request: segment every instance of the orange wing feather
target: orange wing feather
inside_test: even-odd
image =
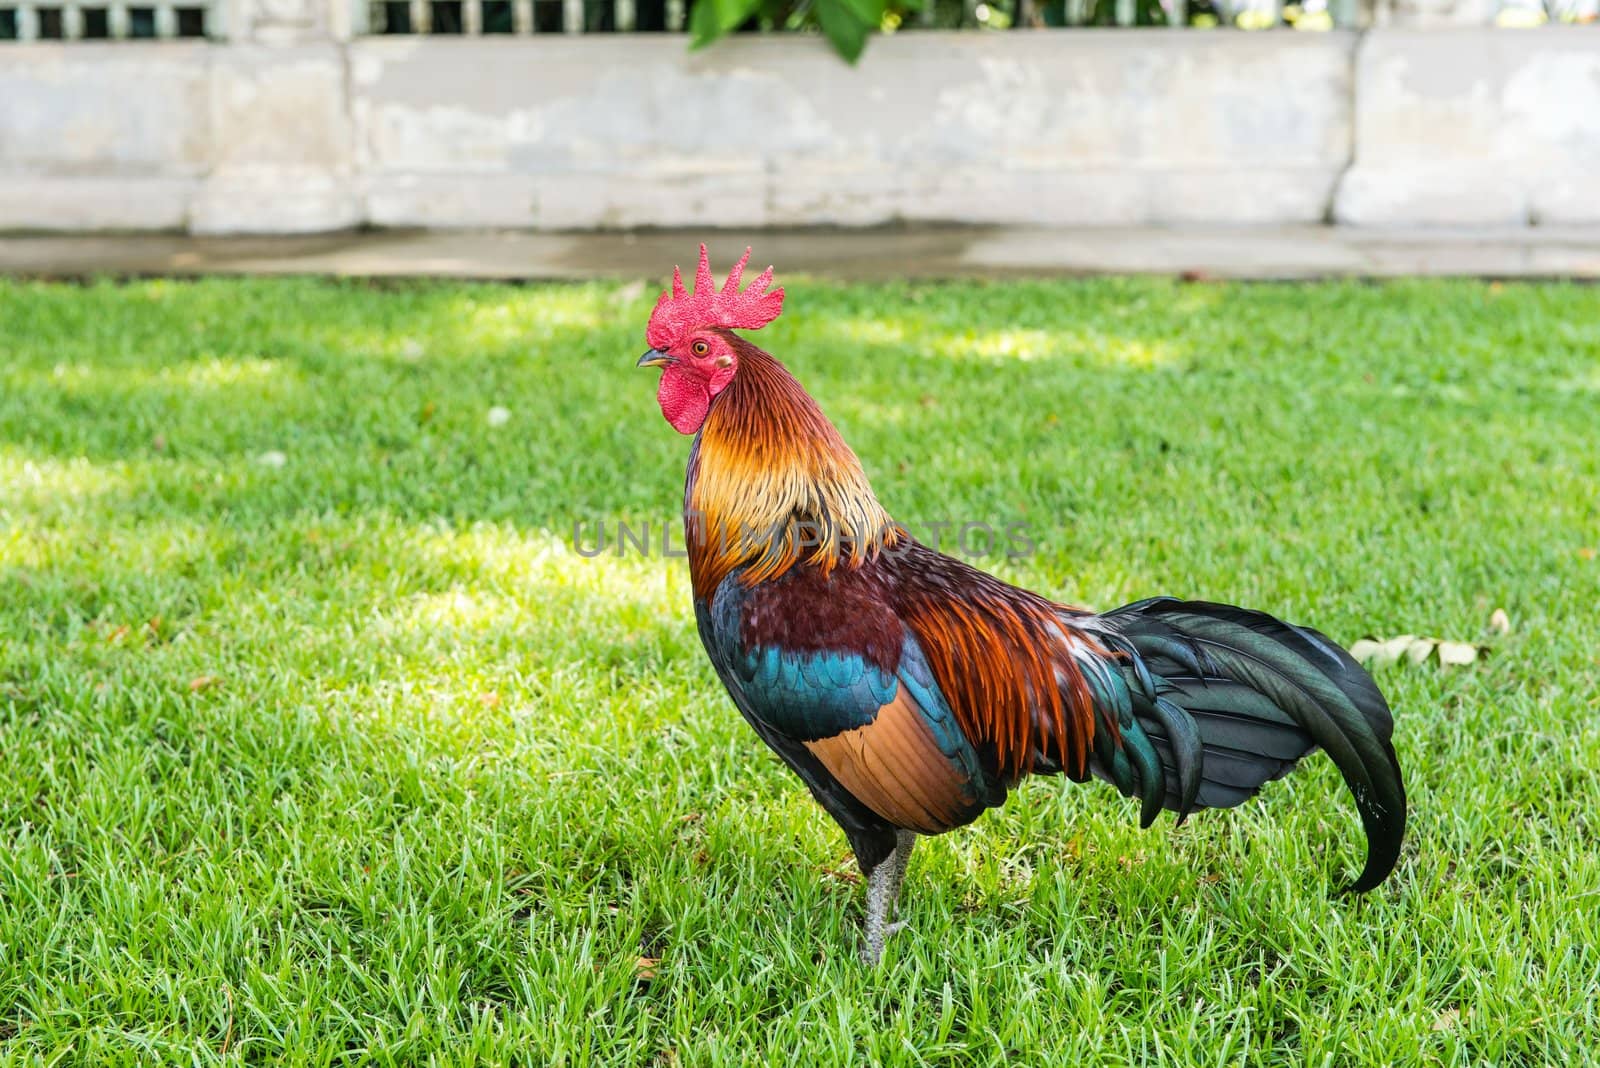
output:
[[[893,825],[925,834],[938,834],[970,821],[974,801],[968,780],[939,749],[914,700],[903,687],[892,702],[882,707],[873,723],[831,737],[805,742],[806,747],[849,792]]]
[[[1107,656],[1106,650],[1068,622],[1077,610],[1053,603],[918,545],[900,564],[901,616],[918,641],[939,685],[967,738],[977,747],[992,746],[997,769],[1009,782],[1031,771],[1041,755],[1077,778],[1085,777],[1093,732],[1116,727],[1097,717],[1092,696],[1075,654]]]

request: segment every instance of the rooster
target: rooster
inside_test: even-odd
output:
[[[1365,867],[1345,890],[1364,893],[1383,881],[1397,862],[1408,812],[1387,703],[1369,675],[1339,646],[1316,630],[1229,605],[1155,597],[1099,614],[1053,602],[919,544],[879,503],[856,456],[814,401],[778,360],[732,332],[762,328],[780,314],[784,298],[770,267],[741,292],[749,249],[717,289],[703,244],[692,293],[677,269],[650,316],[640,367],[659,367],[658,406],[674,430],[692,436],[685,488],[686,544],[698,633],[719,677],[751,728],[800,778],[844,831],[868,884],[863,960],[875,965],[897,924],[890,922],[916,839],[962,827],[995,806],[1023,776],[1061,773],[1078,782],[1097,776],[1139,802],[1142,827],[1170,809],[1180,822],[1196,809],[1238,806],[1319,746],[1329,753],[1354,797],[1368,839]]]

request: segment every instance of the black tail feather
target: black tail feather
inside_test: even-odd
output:
[[[1364,871],[1344,890],[1361,893],[1382,883],[1397,862],[1406,821],[1406,800],[1401,773],[1391,743],[1393,725],[1390,710],[1372,678],[1342,649],[1315,629],[1292,626],[1265,614],[1226,605],[1158,598],[1125,606],[1104,615],[1110,648],[1124,656],[1123,671],[1138,728],[1123,740],[1136,751],[1152,746],[1164,775],[1138,777],[1148,805],[1159,795],[1162,805],[1184,816],[1193,807],[1232,807],[1252,797],[1263,784],[1287,774],[1300,758],[1319,746],[1329,753],[1355,798],[1369,842]]]

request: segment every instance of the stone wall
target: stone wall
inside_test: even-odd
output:
[[[1357,52],[1353,164],[1343,179],[1333,208],[1336,221],[1367,225],[1503,225],[1600,223],[1600,27],[1580,26],[1559,29],[1517,30],[1438,29],[1375,31],[1367,34]]]
[[[816,38],[740,37],[692,54],[678,35],[505,38],[355,38],[314,0],[233,1],[229,44],[146,42],[0,45],[0,230],[166,229],[199,232],[307,232],[359,225],[568,229],[690,225],[732,226],[863,225],[897,220],[1048,225],[1337,222],[1374,225],[1600,223],[1600,28],[1378,30],[1316,34],[1140,30],[1013,33],[907,33],[875,39],[858,68],[843,64]]]

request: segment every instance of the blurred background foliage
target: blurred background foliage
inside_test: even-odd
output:
[[[874,29],[889,35],[904,26],[931,29],[1025,29],[1066,26],[1176,26],[1181,20],[1193,26],[1214,26],[1225,20],[1224,13],[1206,0],[1180,8],[1167,0],[1063,0],[885,0],[698,0],[690,12],[690,29],[696,49],[733,32],[772,32],[776,30],[819,30],[845,59],[856,60]]]
[[[1007,30],[1062,27],[1173,27],[1319,31],[1370,25],[1381,0],[1059,0],[694,0],[688,22],[693,47],[701,47],[733,32],[822,32],[845,59],[855,62],[873,31],[892,33],[904,28]],[[1594,21],[1600,12],[1600,0],[1502,0],[1495,24],[1517,27]]]

